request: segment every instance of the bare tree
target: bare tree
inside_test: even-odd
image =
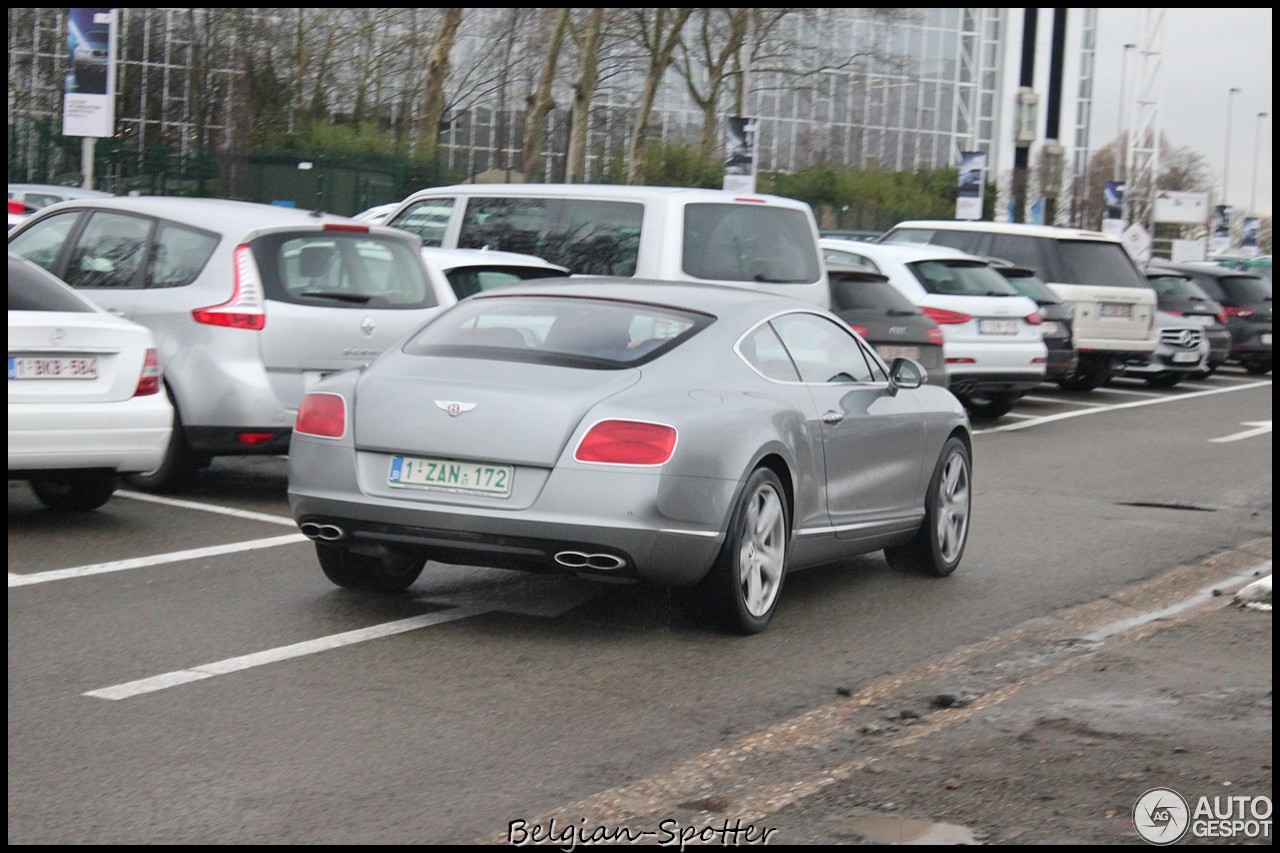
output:
[[[422,79],[422,94],[418,119],[418,150],[428,156],[432,156],[437,149],[441,122],[445,108],[445,86],[451,66],[451,55],[463,12],[462,8],[444,8],[443,13],[427,67]]]
[[[750,9],[699,9],[695,14],[693,30],[683,44],[674,66],[683,78],[690,97],[702,113],[701,147],[709,153],[715,148],[721,95],[728,79],[737,67],[738,55],[746,41],[750,15]]]
[[[570,112],[570,129],[566,163],[565,183],[582,182],[585,178],[588,133],[590,129],[590,109],[599,81],[600,42],[605,10],[601,8],[590,9],[582,26],[571,20],[569,26],[569,34],[578,48],[578,75],[574,84]]]
[[[636,41],[644,52],[646,64],[643,82],[628,146],[627,183],[634,184],[640,180],[643,167],[645,143],[648,137],[648,126],[660,87],[675,58],[685,24],[693,13],[693,9],[658,8],[654,9],[628,9],[636,32]]]
[[[547,119],[555,104],[553,94],[557,66],[569,22],[569,9],[562,8],[556,10],[554,22],[550,28],[546,51],[536,87],[526,98],[527,107],[522,142],[522,171],[528,179],[541,174],[543,169],[543,141]]]

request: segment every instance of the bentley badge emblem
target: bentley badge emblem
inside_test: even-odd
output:
[[[436,406],[447,413],[451,417],[456,417],[462,414],[473,410],[477,404],[454,401],[448,401],[434,400]]]

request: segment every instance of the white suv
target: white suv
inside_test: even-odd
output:
[[[949,388],[975,417],[999,417],[1007,413],[1025,393],[1045,381],[1047,355],[1037,303],[1017,291],[987,260],[942,247],[909,244],[885,244],[825,238],[819,240],[827,263],[857,264],[886,276],[891,284],[937,323],[943,334],[943,351]]]
[[[943,245],[974,255],[997,258],[1035,271],[1059,297],[1073,306],[1073,336],[1080,358],[1074,371],[1055,379],[1062,388],[1086,392],[1102,384],[1124,364],[1144,360],[1155,351],[1160,337],[1156,324],[1156,294],[1118,238],[1093,231],[1053,226],[977,221],[901,221],[880,239],[886,243],[923,243]]]

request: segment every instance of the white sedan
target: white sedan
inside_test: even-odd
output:
[[[152,333],[145,327],[113,315],[91,303],[51,273],[10,252],[8,270],[8,479],[27,480],[43,505],[56,510],[85,511],[103,506],[115,491],[118,474],[149,471],[160,465],[172,430],[173,410],[164,388]]]

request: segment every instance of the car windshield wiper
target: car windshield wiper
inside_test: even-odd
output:
[[[366,295],[342,292],[322,291],[305,291],[298,294],[300,296],[321,299],[329,299],[360,304],[366,304],[374,297]]]

